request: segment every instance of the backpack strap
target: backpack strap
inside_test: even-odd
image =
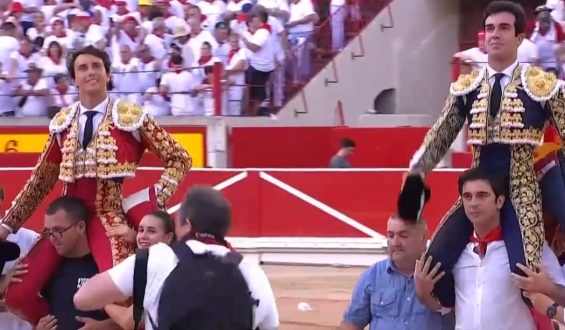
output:
[[[221,258],[222,260],[232,264],[239,265],[243,259],[243,255],[239,253],[235,252],[230,252],[225,255],[225,256]]]
[[[133,285],[133,308],[134,330],[137,330],[141,321],[144,309],[143,306],[145,292],[147,281],[147,270],[149,253],[149,249],[136,249],[135,260],[134,272]]]
[[[170,246],[179,261],[179,263],[183,263],[187,261],[192,260],[196,257],[197,257],[192,250],[186,243],[187,242],[179,241],[181,242],[176,242],[171,244]]]

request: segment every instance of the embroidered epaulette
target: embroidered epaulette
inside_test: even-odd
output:
[[[49,126],[49,131],[53,134],[60,133],[69,127],[72,121],[75,116],[77,107],[74,105],[70,105],[72,106],[62,108],[51,120]]]
[[[453,82],[450,87],[450,93],[455,96],[460,96],[465,95],[478,88],[480,84],[484,77],[485,71],[484,69],[482,70],[474,70],[469,74],[463,74],[458,77],[457,81]]]
[[[115,126],[119,129],[126,131],[134,131],[140,128],[142,125],[147,113],[143,111],[142,107],[138,105],[122,101],[118,101],[116,106],[114,106],[112,115]]]
[[[533,100],[538,102],[547,101],[556,94],[559,89],[560,85],[559,81],[556,76],[552,73],[545,72],[544,70],[536,66],[524,65],[521,74],[521,79],[523,88],[526,92]]]

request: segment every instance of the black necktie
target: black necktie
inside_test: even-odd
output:
[[[87,118],[84,131],[83,142],[83,148],[86,149],[90,142],[93,136],[93,120],[94,116],[98,113],[95,111],[87,111],[84,113],[87,117]]]
[[[499,110],[501,102],[502,96],[502,90],[501,81],[502,79],[505,75],[502,73],[498,73],[494,75],[495,77],[495,81],[493,85],[490,97],[489,107],[490,109],[490,113],[492,117],[495,117]]]

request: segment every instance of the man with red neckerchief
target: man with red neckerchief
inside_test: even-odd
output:
[[[523,300],[520,288],[514,281],[522,279],[510,271],[507,248],[502,236],[501,225],[501,210],[505,200],[503,183],[489,175],[479,168],[473,168],[464,172],[459,179],[459,190],[465,214],[473,226],[473,234],[452,270],[455,290],[455,316],[457,329],[490,329],[494,323],[499,330],[524,329],[538,329],[534,317]],[[431,270],[432,257],[425,258],[425,253],[416,265],[415,277],[416,295],[430,310],[449,311],[431,294],[435,283],[444,276],[445,272],[439,272],[440,262]],[[555,287],[565,285],[565,279],[556,257],[546,242],[542,251],[542,266],[538,265],[541,273],[555,283]],[[559,289],[551,293],[554,299],[559,299]],[[517,266],[528,274],[528,269],[522,265]]]
[[[177,214],[175,224],[175,231],[179,242],[184,242],[195,255],[210,254],[221,257],[234,250],[225,238],[231,224],[231,208],[227,200],[221,192],[209,187],[193,187],[185,197]],[[103,273],[97,275],[84,284],[75,295],[74,300],[77,309],[85,311],[98,309],[109,303],[126,300],[133,295],[134,287],[134,273],[136,257],[131,256],[122,263]],[[147,279],[143,303],[145,314],[145,330],[153,330],[151,319],[158,322],[157,316],[162,290],[166,280],[179,263],[179,259],[171,246],[161,243],[150,246],[147,262]],[[239,264],[239,268],[248,286],[252,298],[259,301],[258,305],[254,311],[254,324],[252,329],[271,330],[279,329],[279,320],[277,308],[272,289],[265,273],[256,262],[244,258]]]

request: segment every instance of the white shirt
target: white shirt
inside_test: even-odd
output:
[[[133,56],[126,65],[121,59],[119,61],[115,61],[112,66],[112,77],[114,80],[114,92],[125,94],[140,93],[144,90],[141,89],[140,78],[141,65],[139,59]]]
[[[26,77],[25,71],[29,66],[30,63],[38,63],[42,56],[37,53],[32,53],[28,58],[24,57],[19,51],[15,51],[9,56],[15,63],[15,76],[16,80]]]
[[[524,39],[518,48],[518,62],[525,63],[529,63],[533,61],[537,60],[538,56],[537,51],[537,47],[533,42],[528,39]]]
[[[20,248],[20,258],[24,258],[34,245],[39,235],[39,234],[31,230],[24,228],[20,228],[16,234],[8,234],[7,241],[17,243]],[[0,315],[0,329],[5,330],[31,330],[33,329],[32,325],[9,312],[2,312]],[[2,272],[3,276],[5,274],[15,266],[15,260],[10,262],[7,262]]]
[[[461,52],[461,54],[465,56],[466,60],[471,62],[470,65],[474,68],[479,69],[483,68],[487,65],[488,59],[488,55],[482,51],[477,47],[473,47],[473,48],[468,49]]]
[[[10,55],[19,49],[19,42],[16,38],[8,36],[0,36],[0,61],[2,65],[3,70],[7,70],[10,66]]]
[[[456,330],[536,330],[535,324],[527,306],[522,299],[520,290],[516,285],[511,275],[507,250],[503,241],[496,241],[488,244],[485,256],[481,259],[474,250],[478,243],[468,243],[453,269],[456,297],[455,304]],[[565,286],[563,272],[555,255],[545,242],[542,251],[543,267],[552,281],[559,285]]]
[[[198,85],[200,84],[197,80],[198,75],[193,74],[189,71],[185,70],[178,73],[174,72],[168,72],[163,75],[160,82],[161,86],[165,86],[170,96],[171,102],[170,101],[171,113],[173,116],[184,115],[198,115],[200,108],[198,98],[185,92],[192,90]]]
[[[504,76],[501,80],[500,84],[501,84],[502,89],[504,92],[505,87],[510,83],[513,73],[515,69],[518,64],[518,61],[515,61],[514,63],[501,72],[499,72],[505,75]],[[493,69],[488,65],[487,66],[487,72],[490,86],[492,87],[496,79],[495,74],[500,73]]]
[[[23,116],[45,116],[47,113],[47,108],[49,105],[49,95],[44,96],[40,96],[28,95],[25,103],[20,110],[20,114]],[[49,88],[47,82],[44,78],[40,78],[34,86],[30,85],[27,80],[22,83],[22,89],[26,91],[33,91],[48,90]]]
[[[251,43],[261,48],[254,52],[248,49],[247,56],[249,65],[255,69],[262,72],[269,72],[275,69],[275,44],[270,32],[264,28],[260,28],[252,34],[247,30],[243,32],[242,37],[246,39]]]
[[[311,0],[301,0],[297,3],[290,3],[290,12],[289,23],[303,19],[308,16],[316,13],[313,4]],[[310,22],[297,25],[293,26],[288,29],[289,33],[297,33],[310,32],[314,30],[314,24],[311,20]]]
[[[169,44],[165,38],[161,38],[154,34],[150,34],[145,37],[144,44],[148,46],[151,52],[151,55],[158,60],[162,60],[166,58],[167,54],[167,50],[169,46]]]
[[[244,258],[240,264],[239,268],[250,289],[253,298],[260,301],[259,305],[255,311],[253,329],[258,328],[265,330],[276,329],[279,325],[279,319],[273,291],[266,275],[259,265]],[[157,311],[162,287],[166,279],[176,266],[178,262],[176,255],[168,245],[160,243],[150,248],[147,270],[147,282],[143,307],[149,313],[154,321],[158,324]],[[109,270],[109,274],[115,284],[123,294],[129,296],[133,296],[133,277],[135,261],[135,256],[130,256],[126,260]],[[229,251],[226,247],[215,245],[208,245],[190,239],[187,244],[195,254],[202,254],[209,252],[218,256],[225,256]],[[147,330],[154,330],[146,315],[145,326]]]
[[[188,44],[192,51],[194,60],[198,60],[201,56],[201,49],[204,42],[208,42],[211,46],[212,54],[217,50],[218,44],[214,36],[207,30],[203,30],[195,36],[191,36],[188,42]],[[188,64],[187,59],[184,59],[184,62]]]
[[[226,11],[227,7],[226,3],[222,0],[215,0],[211,2],[204,0],[198,2],[197,6],[200,8],[201,13],[207,17],[207,21],[209,22],[209,26],[208,30],[213,30],[217,22],[223,20],[224,15]]]
[[[264,7],[268,9],[278,9],[285,12],[290,13],[289,2],[288,0],[258,0],[256,4]],[[280,22],[284,25],[286,23],[284,19],[278,18]]]
[[[84,112],[91,111],[96,111],[97,113],[93,118],[93,137],[99,126],[104,118],[109,102],[108,96],[106,99],[92,109],[88,109],[79,103],[79,109],[80,113],[79,122],[79,141],[82,146],[84,135],[84,130],[87,120],[87,116]],[[135,131],[131,133],[137,141],[141,141],[140,135],[138,131]],[[118,102],[117,100],[113,102]]]

